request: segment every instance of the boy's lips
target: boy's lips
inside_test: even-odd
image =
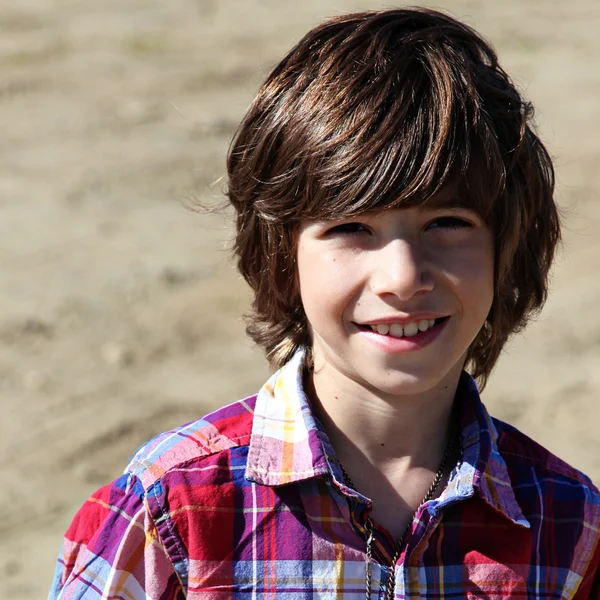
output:
[[[410,317],[388,317],[362,323],[354,323],[357,328],[361,331],[385,337],[390,337],[398,339],[405,339],[420,338],[427,332],[446,322],[449,318],[449,315],[441,316],[437,316],[430,313],[411,314]]]
[[[398,353],[410,352],[421,349],[433,342],[445,329],[450,317],[446,316],[433,319],[423,319],[416,321],[403,321],[405,325],[400,325],[397,319],[388,323],[376,322],[362,325],[355,323],[360,335],[362,335],[385,351],[393,354]]]

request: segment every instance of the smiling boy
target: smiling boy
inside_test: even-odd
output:
[[[338,16],[309,32],[268,76],[237,133],[228,158],[229,198],[237,214],[235,250],[240,270],[255,294],[247,330],[278,370],[258,393],[150,441],[138,451],[122,477],[90,497],[67,532],[50,598],[92,598],[567,598],[580,600],[600,597],[600,495],[589,479],[510,426],[490,417],[480,400],[475,380],[484,385],[505,343],[545,303],[548,273],[560,235],[551,159],[530,125],[533,113],[499,65],[492,49],[470,28],[441,13],[421,8]]]

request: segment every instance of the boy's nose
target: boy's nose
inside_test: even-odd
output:
[[[371,290],[378,295],[392,294],[402,301],[407,301],[419,292],[433,290],[434,283],[431,271],[418,246],[406,240],[396,239],[379,250],[375,259],[371,279]]]

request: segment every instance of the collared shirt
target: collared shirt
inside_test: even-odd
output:
[[[302,386],[302,352],[270,379],[258,394],[217,410],[200,420],[155,437],[138,451],[122,477],[95,493],[80,510],[66,534],[49,598],[135,600],[310,598],[356,600],[365,598],[365,523],[372,502],[346,485],[326,433],[313,415]],[[462,436],[462,459],[455,467],[442,494],[419,508],[396,566],[395,598],[577,599],[600,598],[600,493],[586,477],[510,426],[490,417],[481,402],[474,381],[464,372],[456,396]],[[372,598],[378,598],[386,583],[395,544],[387,532],[376,527],[374,540]]]

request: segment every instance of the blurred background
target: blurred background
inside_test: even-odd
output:
[[[266,362],[245,338],[241,314],[248,305],[248,292],[229,259],[230,216],[201,214],[188,209],[193,202],[218,203],[222,198],[225,153],[231,136],[270,67],[310,28],[328,16],[355,10],[385,7],[378,2],[342,0],[126,0],[2,0],[0,11],[0,389],[0,599],[13,600],[42,598],[46,596],[63,533],[78,507],[93,490],[120,474],[136,447],[157,432],[201,416],[210,409],[256,391],[268,374]],[[558,196],[565,217],[565,241],[555,270],[551,300],[537,322],[508,346],[483,397],[492,413],[515,425],[600,482],[600,313],[600,102],[600,4],[596,0],[456,1],[425,3],[449,11],[481,31],[497,48],[505,67],[536,106],[538,126],[557,164]]]

